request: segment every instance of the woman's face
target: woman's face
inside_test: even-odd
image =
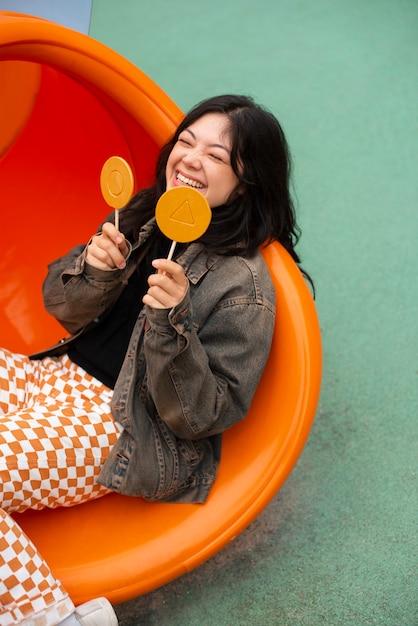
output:
[[[166,177],[167,191],[178,186],[192,187],[201,193],[207,200],[212,209],[225,203],[237,187],[239,182],[231,166],[230,160],[231,146],[229,135],[229,121],[226,115],[219,113],[209,113],[200,118],[181,132],[169,156],[166,167]]]

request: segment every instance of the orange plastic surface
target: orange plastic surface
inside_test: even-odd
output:
[[[149,78],[123,58],[92,39],[37,18],[0,12],[0,67],[3,60],[38,64],[41,77],[37,96],[28,109],[30,114],[22,128],[20,123],[0,161],[3,234],[0,261],[0,344],[12,350],[29,352],[40,349],[62,336],[62,329],[43,310],[40,288],[49,262],[75,244],[85,242],[109,210],[100,192],[100,169],[108,157],[117,154],[126,159],[132,167],[137,187],[150,182],[158,149],[181,118],[181,112]],[[220,472],[206,505],[149,504],[140,499],[113,495],[70,509],[30,511],[15,516],[69,592],[76,604],[104,594],[115,604],[150,591],[191,570],[220,550],[248,525],[271,500],[291,472],[307,440],[316,410],[321,383],[321,343],[317,314],[311,295],[295,264],[278,244],[263,250],[277,289],[277,320],[271,354],[248,416],[225,434]],[[0,118],[0,133],[7,121]]]
[[[19,135],[29,118],[32,112],[39,88],[40,80],[40,69],[39,65],[22,62],[10,62],[4,61],[0,65],[0,156],[5,152]]]

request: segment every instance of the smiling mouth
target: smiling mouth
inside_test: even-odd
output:
[[[205,186],[197,181],[196,181],[185,176],[179,172],[177,172],[176,179],[181,183],[196,189],[201,189]]]

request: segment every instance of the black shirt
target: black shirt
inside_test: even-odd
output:
[[[154,241],[146,255],[130,278],[126,287],[108,315],[87,333],[81,336],[68,352],[69,357],[86,371],[110,388],[114,388],[121,367],[126,353],[132,332],[138,316],[143,306],[142,299],[148,289],[147,277],[155,270],[151,265],[152,259],[167,257],[170,241],[158,231]]]

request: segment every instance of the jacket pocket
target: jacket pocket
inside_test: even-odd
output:
[[[178,440],[178,449],[180,454],[191,468],[197,467],[202,459],[203,452],[201,448],[198,443],[191,440]]]

